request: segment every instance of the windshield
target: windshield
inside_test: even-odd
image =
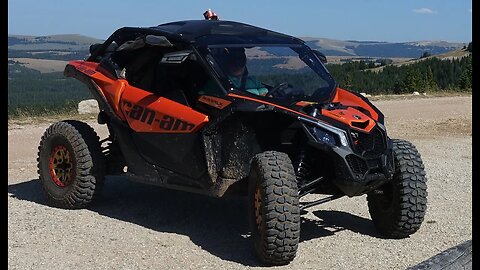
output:
[[[229,44],[227,45],[211,45],[203,49],[208,62],[220,77],[226,89],[232,91],[237,90],[260,96],[264,96],[277,99],[292,100],[298,101],[300,100],[322,102],[328,101],[332,98],[336,85],[334,80],[321,62],[309,48],[303,45],[290,44],[286,45],[235,45]]]

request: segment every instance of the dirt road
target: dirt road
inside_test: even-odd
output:
[[[9,125],[8,136],[8,269],[234,269],[257,268],[257,263],[251,251],[245,203],[242,199],[221,200],[133,183],[120,178],[107,179],[102,197],[98,203],[88,209],[71,211],[52,208],[46,205],[37,180],[36,167],[36,152],[41,135],[50,123],[31,125]],[[419,263],[443,250],[472,238],[472,100],[470,96],[381,101],[373,102],[384,112],[390,137],[408,139],[417,145],[426,167],[428,182],[428,207],[425,221],[419,231],[408,239],[396,240],[382,239],[375,230],[369,216],[365,196],[341,199],[315,207],[302,217],[301,240],[296,259],[283,269],[404,269]],[[102,138],[106,136],[105,128],[92,122]]]

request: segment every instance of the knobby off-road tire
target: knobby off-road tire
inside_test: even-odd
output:
[[[68,209],[86,208],[99,194],[103,185],[105,172],[105,159],[99,142],[99,138],[93,128],[82,122],[70,120],[53,123],[45,132],[41,139],[38,154],[38,169],[39,179],[48,200],[50,204],[56,207]]]
[[[255,251],[257,256],[262,263],[270,265],[282,265],[287,264],[295,258],[298,247],[300,235],[300,213],[298,191],[296,179],[293,166],[289,157],[284,153],[272,151],[268,151],[256,155],[252,162],[251,170],[249,180],[249,220]]]
[[[367,195],[368,205],[371,218],[377,229],[385,236],[391,238],[404,238],[416,232],[420,227],[423,221],[427,206],[427,194],[426,175],[421,157],[416,148],[413,144],[407,141],[394,139],[393,144],[395,171],[392,181],[382,186],[383,194],[379,194],[371,193]]]

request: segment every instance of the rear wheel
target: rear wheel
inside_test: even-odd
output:
[[[39,179],[49,202],[54,206],[68,209],[83,208],[89,205],[98,195],[103,184],[105,172],[105,160],[101,148],[97,134],[90,126],[85,123],[77,121],[70,120],[58,122],[52,125],[47,129],[42,137],[39,148],[38,157],[38,167]]]
[[[282,265],[287,264],[295,258],[298,247],[300,232],[300,214],[297,183],[293,167],[290,159],[286,154],[273,151],[268,151],[256,155],[252,163],[251,171],[249,179],[249,218],[255,250],[258,257],[262,262],[271,265]]]
[[[384,185],[380,188],[381,194],[373,192],[367,195],[368,204],[369,210],[372,220],[379,231],[386,236],[392,238],[404,238],[416,232],[420,227],[423,221],[426,210],[427,196],[426,175],[421,157],[416,148],[412,143],[404,140],[393,140],[393,146],[395,165],[395,172],[392,181]]]

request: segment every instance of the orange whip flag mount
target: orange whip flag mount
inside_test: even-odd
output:
[[[206,21],[207,20],[219,20],[219,18],[217,14],[215,13],[210,9],[209,9],[203,13],[203,15]]]

